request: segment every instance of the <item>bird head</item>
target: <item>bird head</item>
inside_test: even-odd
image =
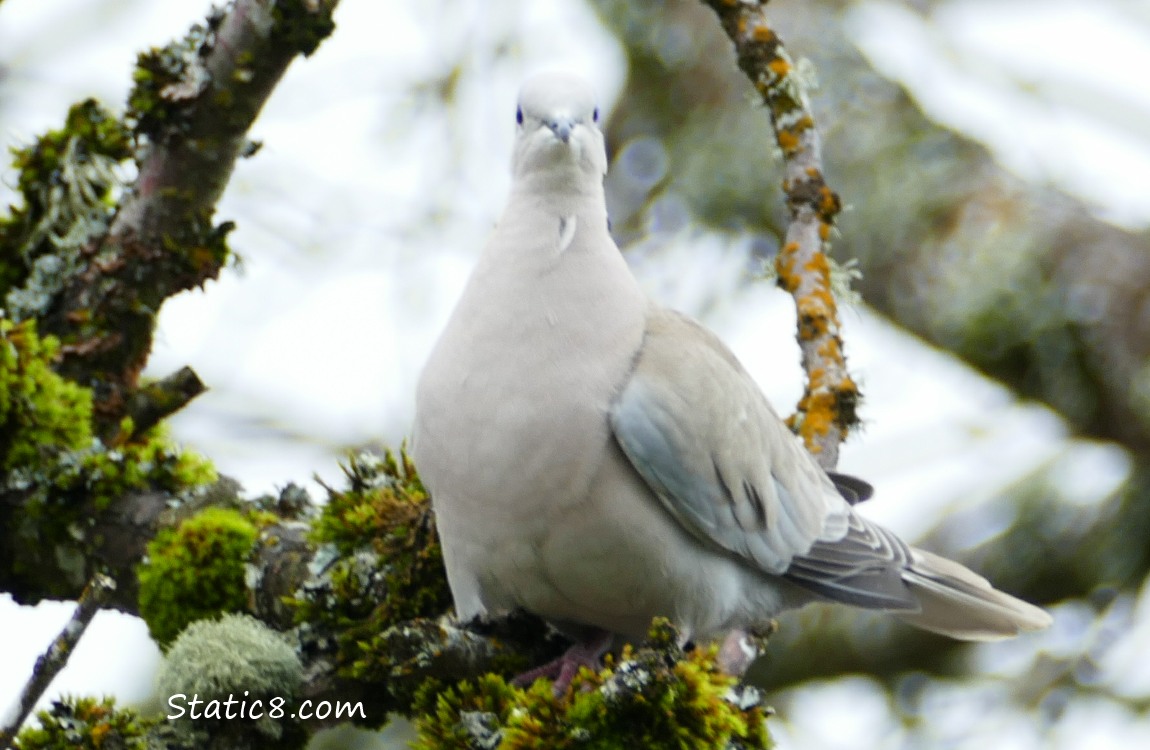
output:
[[[591,86],[577,76],[566,72],[551,71],[534,75],[521,87],[516,114],[517,133],[512,170],[516,179],[541,179],[563,185],[589,180],[600,186],[607,167],[604,138],[598,124],[599,112]]]

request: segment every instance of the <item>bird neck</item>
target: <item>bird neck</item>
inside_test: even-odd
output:
[[[577,215],[595,219],[606,216],[606,200],[601,176],[590,174],[583,170],[577,171],[565,169],[540,171],[517,175],[512,187],[511,202],[527,201],[549,213],[560,216]]]

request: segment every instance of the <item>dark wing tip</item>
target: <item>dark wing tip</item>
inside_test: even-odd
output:
[[[870,499],[874,493],[874,487],[865,481],[850,475],[833,472],[827,472],[840,495],[852,506]]]

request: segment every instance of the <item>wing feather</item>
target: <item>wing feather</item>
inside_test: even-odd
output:
[[[682,314],[652,307],[645,337],[631,376],[611,406],[609,419],[616,442],[671,515],[703,543],[733,554],[764,574],[781,576],[821,597],[871,608],[913,611],[918,607],[901,576],[910,556],[909,548],[894,535],[856,515],[845,500],[869,497],[870,486],[858,479],[827,476],[775,413],[758,387],[727,348],[715,336]]]
[[[833,517],[847,508],[829,481],[775,414],[757,386],[736,359],[714,335],[686,317],[672,311],[652,307],[643,344],[631,376],[611,406],[609,417],[615,440],[670,513],[701,540],[742,557],[764,572],[782,576],[795,556],[805,553],[830,530],[845,532],[845,524]]]

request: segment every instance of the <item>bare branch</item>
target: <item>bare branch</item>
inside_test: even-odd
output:
[[[0,726],[0,750],[9,748],[19,729],[55,677],[63,670],[82,636],[109,593],[115,589],[115,582],[107,575],[97,574],[88,584],[79,598],[73,615],[44,654],[39,657],[14,709],[14,714]]]

